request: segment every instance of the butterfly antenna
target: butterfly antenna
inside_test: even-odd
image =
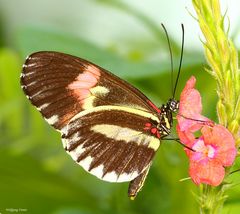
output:
[[[170,53],[171,67],[171,82],[172,94],[173,96],[173,91],[174,93],[173,88],[173,62],[172,51],[169,38],[168,33],[164,25],[164,24],[161,23],[162,28],[164,29],[168,44],[169,51]]]
[[[175,85],[173,92],[173,99],[175,96],[175,94],[179,78],[181,70],[183,56],[184,42],[184,26],[185,25],[181,24],[182,30],[182,41],[181,54],[180,59],[178,72],[176,80]]]

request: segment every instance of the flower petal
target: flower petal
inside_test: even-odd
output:
[[[196,114],[200,114],[202,110],[202,106],[200,93],[195,89],[194,88],[196,81],[195,77],[193,75],[187,82],[181,94],[180,99],[179,113],[187,117],[191,117],[195,115]]]
[[[180,124],[177,124],[176,128],[178,135],[178,136],[183,144],[184,144],[190,147],[193,145],[195,138],[194,134],[192,132],[182,131],[181,130],[181,129],[179,125]]]
[[[193,75],[187,82],[181,94],[180,98],[179,109],[179,113],[177,116],[178,123],[181,131],[189,131],[194,132],[198,130],[204,125],[204,121],[210,121],[209,119],[201,115],[202,109],[201,97],[199,92],[194,88],[196,81],[195,77]]]
[[[235,141],[232,135],[228,130],[228,129],[221,125],[216,125],[212,127],[204,126],[201,131],[203,135],[204,141],[206,145],[211,145],[216,147],[217,149],[217,158],[220,163],[224,166],[228,166],[232,165],[235,159],[237,152],[235,145]]]
[[[219,164],[218,162],[210,161],[206,162],[203,164],[199,164],[199,163],[195,161],[191,161],[190,164],[190,166],[189,173],[194,183],[197,184],[203,183],[208,184],[213,186],[217,186],[223,181],[225,173],[225,171],[224,167]]]
[[[181,131],[180,126],[177,124],[176,128],[178,135],[179,138],[182,143],[191,148],[194,143],[195,139],[195,137],[193,133],[184,131]],[[186,148],[184,149],[187,155],[189,156],[191,151],[188,149]]]

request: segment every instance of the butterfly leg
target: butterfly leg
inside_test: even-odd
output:
[[[181,145],[187,149],[191,150],[191,151],[195,152],[195,150],[194,150],[190,147],[182,143],[179,138],[162,138],[162,140],[172,140],[177,142]],[[196,139],[197,139],[197,138],[196,137]]]
[[[210,120],[201,120],[193,118],[187,117],[183,115],[178,113],[178,115],[184,118],[185,119],[195,121],[203,124],[204,125],[213,126],[214,124],[214,122]],[[178,119],[175,117],[173,117],[173,119]]]
[[[181,140],[178,138],[162,138],[162,140],[175,140],[173,141],[177,140]]]

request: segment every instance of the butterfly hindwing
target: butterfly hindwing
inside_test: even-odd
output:
[[[146,102],[147,98],[140,91],[123,80],[94,64],[82,59],[66,54],[55,52],[38,52],[31,55],[26,59],[21,76],[21,84],[24,91],[30,101],[36,106],[48,123],[60,131],[77,113],[98,106],[107,105],[126,106],[147,111],[153,111],[152,107]]]
[[[99,107],[80,113],[73,118],[71,120],[65,129],[62,137],[64,146],[66,150],[76,162],[82,166],[87,171],[101,179],[112,182],[120,182],[133,180],[149,166],[155,153],[159,146],[160,142],[158,138],[144,131],[144,125],[158,119],[149,113],[145,113],[140,110],[134,111],[130,108],[116,108],[115,106]],[[144,113],[142,117],[141,113]]]

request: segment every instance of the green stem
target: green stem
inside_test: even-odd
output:
[[[203,214],[216,214],[221,213],[222,208],[225,201],[227,197],[225,194],[225,184],[221,184],[221,185],[217,187],[213,187],[208,185],[201,185],[200,190],[200,196],[199,200],[200,208],[200,213]]]
[[[217,106],[217,110],[219,122],[221,124],[228,128],[235,138],[236,142],[236,148],[239,148],[240,142],[240,138],[239,134],[240,128],[240,100],[239,96],[240,92],[240,79],[238,67],[238,53],[232,42],[228,37],[228,35],[225,31],[224,26],[224,16],[221,15],[219,0],[192,0],[192,2],[198,17],[198,22],[205,39],[204,45],[205,55],[210,67],[209,72],[216,79],[217,85],[217,93],[219,98]],[[200,195],[198,199],[201,213],[206,214],[214,214],[221,213],[224,203],[227,197],[226,192],[232,185],[226,183],[226,180],[230,174],[231,167],[226,169],[225,179],[222,184],[216,187],[205,185],[200,186]]]

